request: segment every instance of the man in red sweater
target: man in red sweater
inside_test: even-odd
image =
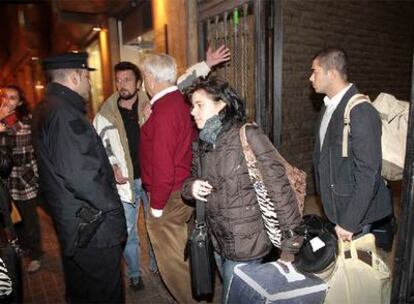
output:
[[[191,145],[195,132],[191,118],[189,106],[185,102],[184,97],[175,85],[176,81],[176,64],[173,58],[164,54],[150,54],[142,63],[145,87],[151,98],[152,113],[147,122],[141,127],[140,146],[140,160],[142,179],[144,186],[149,193],[151,210],[147,220],[147,228],[153,247],[160,273],[166,285],[178,303],[188,303],[195,302],[192,297],[190,276],[188,263],[184,261],[184,250],[187,239],[187,224],[191,216],[193,209],[185,204],[181,198],[181,188],[183,183],[190,174],[191,168]]]

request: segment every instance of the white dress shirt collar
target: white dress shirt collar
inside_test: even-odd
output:
[[[331,98],[330,98],[327,96],[324,97],[324,103],[327,108],[331,108],[332,107],[336,108],[345,94],[352,85],[352,83],[349,83],[348,85],[341,90],[334,96]]]
[[[322,149],[323,144],[329,123],[331,119],[333,113],[336,109],[341,100],[345,94],[352,85],[351,82],[350,84],[341,90],[334,96],[331,99],[327,96],[324,97],[324,101],[326,108],[326,109],[323,116],[321,121],[319,133],[320,139],[320,148]]]
[[[153,96],[150,102],[151,105],[153,105],[156,101],[160,99],[167,94],[175,91],[178,90],[178,87],[174,85],[174,86],[169,87],[159,92]]]

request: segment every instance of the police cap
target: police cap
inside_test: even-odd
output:
[[[87,61],[88,55],[86,52],[80,52],[78,53],[66,53],[49,57],[44,59],[42,63],[44,70],[67,69],[86,69],[90,71],[96,70],[93,68],[88,67]]]

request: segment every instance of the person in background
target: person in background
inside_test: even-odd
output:
[[[353,237],[370,232],[372,223],[386,217],[392,213],[391,196],[381,176],[381,134],[382,128],[378,112],[369,104],[365,102],[355,106],[350,113],[351,132],[349,138],[348,157],[342,157],[342,144],[345,108],[352,96],[358,93],[357,87],[348,81],[348,68],[347,57],[344,51],[338,48],[331,48],[320,51],[314,58],[312,64],[312,72],[310,80],[316,93],[326,94],[324,100],[325,106],[321,112],[317,130],[313,161],[315,170],[315,179],[318,192],[321,196],[324,211],[329,220],[335,225],[335,231],[340,240],[352,240]]]
[[[140,127],[148,118],[149,111],[145,111],[149,104],[149,100],[146,93],[141,89],[142,85],[141,73],[136,65],[130,62],[119,62],[114,68],[117,91],[104,102],[94,119],[93,123],[102,140],[111,164],[113,168],[119,194],[123,204],[127,225],[128,237],[124,252],[127,269],[126,273],[130,288],[135,291],[141,290],[144,286],[141,276],[140,263],[140,243],[137,225],[139,214],[140,202],[142,201],[145,218],[148,211],[148,198],[142,186],[141,175],[139,163],[139,151]],[[223,46],[213,52],[210,47],[206,54],[206,61],[197,64],[188,69],[184,75],[180,77],[179,84],[184,87],[190,85],[196,77],[208,75],[211,67],[229,59],[229,50]],[[153,273],[157,272],[157,266],[151,245],[149,243],[148,250],[150,258],[149,270]]]
[[[16,229],[22,249],[26,251],[30,259],[27,270],[30,274],[39,270],[41,266],[41,257],[43,254],[41,243],[41,234],[38,214],[36,209],[37,205],[38,187],[38,172],[32,144],[31,119],[24,93],[18,86],[10,85],[3,88],[3,100],[1,106],[1,112],[5,116],[0,120],[3,127],[3,131],[0,130],[0,145],[7,146],[12,149],[13,161],[14,164],[13,169],[7,181],[9,192],[20,214],[22,221],[16,224]]]
[[[245,107],[241,99],[235,91],[227,82],[211,79],[199,79],[187,92],[187,97],[192,105],[191,113],[199,130],[199,139],[193,142],[192,175],[184,182],[182,190],[183,198],[189,200],[197,199],[206,202],[206,221],[212,241],[217,266],[223,280],[223,303],[227,303],[227,298],[234,267],[241,263],[259,263],[270,251],[272,246],[264,226],[254,187],[249,178],[249,173],[243,153],[239,133],[240,129],[246,122]],[[293,254],[298,252],[302,244],[302,238],[293,231],[301,222],[301,217],[297,204],[294,191],[290,185],[284,166],[280,161],[272,144],[260,128],[252,126],[246,129],[247,139],[257,159],[266,186],[274,204],[282,232],[281,257],[285,260],[293,260]],[[201,175],[197,172],[200,166],[202,167]]]
[[[100,138],[86,116],[86,103],[89,98],[91,85],[87,61],[88,53],[68,53],[49,57],[43,61],[43,66],[51,82],[47,85],[44,100],[37,106],[33,121],[33,133],[34,145],[38,162],[41,189],[55,226],[62,252],[62,260],[66,289],[66,299],[68,303],[121,303],[125,301],[122,282],[121,263],[123,244],[126,239],[126,224],[122,204],[116,186],[113,171]]]

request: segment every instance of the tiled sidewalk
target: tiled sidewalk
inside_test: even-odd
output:
[[[59,250],[59,246],[52,222],[48,215],[40,208],[38,209],[41,222],[42,234],[42,242],[45,253],[42,259],[42,267],[37,273],[30,274],[25,271],[23,275],[24,293],[24,303],[48,304],[65,303],[64,294],[63,276]],[[142,241],[142,270],[145,287],[143,291],[134,292],[125,287],[126,295],[126,303],[174,303],[173,299],[169,295],[160,279],[159,275],[150,273],[148,269],[149,261],[147,254],[147,242],[145,238],[145,229],[143,224],[140,224],[140,237]],[[28,260],[24,258],[24,270],[27,266]],[[144,223],[141,219],[139,223]]]
[[[49,217],[39,208],[38,209],[41,223],[42,233],[42,242],[45,253],[42,259],[42,267],[38,272],[31,274],[27,273],[25,270],[27,266],[28,260],[24,259],[23,283],[24,285],[24,303],[64,303],[64,294],[62,270],[60,258],[59,247],[56,235],[54,231],[53,225]]]
[[[37,272],[33,274],[29,274],[24,271],[24,303],[48,304],[65,303],[64,298],[64,292],[63,277],[58,243],[51,219],[46,214],[43,210],[38,208],[41,222],[43,247],[45,252],[42,262],[42,268]],[[143,223],[143,212],[140,212],[139,229],[141,243],[142,265],[141,264],[145,289],[136,293],[132,291],[126,286],[126,304],[139,303],[151,304],[166,303],[175,303],[163,284],[158,274],[151,273],[148,268],[149,262],[149,258],[147,254],[147,241],[145,235],[145,227]],[[305,213],[314,213],[319,214],[322,212],[320,204],[314,197],[308,197],[305,204]],[[221,286],[218,277],[216,280],[216,292],[213,303],[220,303]],[[380,252],[387,263],[392,267],[392,263],[394,254],[394,250],[390,253]],[[394,206],[397,216],[399,213],[399,202],[395,199]],[[24,259],[24,267],[27,266],[28,261]]]

